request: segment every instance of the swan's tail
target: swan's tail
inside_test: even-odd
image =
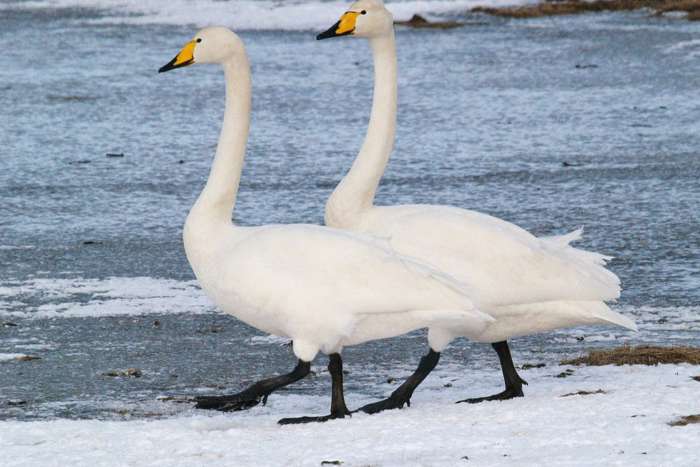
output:
[[[491,311],[497,319],[496,324],[488,328],[489,335],[481,336],[488,341],[498,340],[518,335],[526,335],[538,332],[545,332],[557,329],[582,325],[613,324],[634,331],[638,330],[634,321],[609,308],[603,301],[553,301],[538,303],[505,306]],[[527,322],[529,328],[521,333],[513,334],[510,325],[518,327]],[[509,332],[503,333],[499,323]]]
[[[577,265],[580,272],[584,275],[595,279],[605,289],[605,294],[600,298],[603,300],[615,300],[619,297],[621,289],[621,283],[619,278],[613,273],[604,267],[613,257],[572,247],[570,243],[581,239],[583,234],[583,226],[567,234],[557,236],[543,237],[541,239],[545,248],[565,255],[570,261]]]
[[[582,226],[577,229],[567,234],[557,236],[543,237],[541,238],[553,247],[560,249],[567,249],[568,246],[572,251],[567,251],[568,253],[573,254],[583,261],[602,266],[606,265],[614,257],[572,247],[570,244],[581,239],[583,235],[584,229]]]
[[[615,324],[633,331],[638,331],[638,327],[634,321],[614,311],[605,305],[604,307],[600,307],[592,314],[595,318],[603,321],[608,323]]]

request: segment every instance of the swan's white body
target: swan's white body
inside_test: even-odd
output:
[[[620,279],[604,268],[607,257],[573,248],[568,243],[580,237],[581,231],[558,237],[538,238],[516,225],[482,213],[446,206],[426,205],[374,206],[374,196],[392,150],[395,134],[397,99],[397,68],[392,17],[379,0],[362,0],[353,4],[338,24],[342,33],[368,37],[373,52],[375,76],[373,103],[366,139],[350,170],[328,200],[325,213],[326,225],[385,238],[393,249],[401,254],[419,259],[464,283],[483,311],[497,319],[482,330],[457,324],[447,327],[439,325],[430,327],[429,340],[432,348],[439,352],[455,337],[464,336],[483,342],[497,342],[512,337],[583,324],[610,323],[636,330],[631,320],[609,309],[604,302],[618,298],[620,291]]]
[[[345,346],[379,338],[391,337],[436,323],[470,323],[481,330],[493,319],[477,310],[461,285],[447,276],[410,259],[399,256],[386,245],[370,237],[325,227],[309,225],[269,225],[257,227],[239,227],[231,222],[231,213],[235,203],[244,158],[250,118],[251,86],[249,65],[242,41],[226,28],[205,28],[181,53],[190,50],[192,58],[188,60],[177,57],[170,63],[180,67],[192,62],[219,63],[224,67],[226,83],[226,105],[223,125],[216,154],[206,186],[188,215],[183,234],[187,257],[203,289],[222,310],[265,332],[293,339],[293,349],[298,358],[310,362],[319,350],[325,353],[337,353]]]

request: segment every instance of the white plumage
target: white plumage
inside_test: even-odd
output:
[[[353,166],[332,194],[326,205],[326,225],[386,238],[392,248],[401,254],[419,259],[463,282],[483,310],[497,319],[480,332],[472,327],[435,325],[429,330],[430,347],[439,352],[455,337],[464,336],[483,342],[499,342],[511,337],[582,324],[611,323],[631,329],[637,329],[631,320],[609,309],[604,302],[617,299],[620,292],[620,280],[604,267],[607,257],[573,248],[568,244],[581,236],[581,229],[564,236],[538,238],[518,226],[488,215],[455,207],[428,205],[374,206],[374,196],[392,150],[395,132],[397,99],[397,74],[393,19],[380,0],[361,0],[352,4],[336,26],[318,38],[324,38],[336,35],[351,35],[368,38],[373,51],[375,75],[373,106],[366,138]]]
[[[319,350],[328,354],[340,352],[344,346],[400,334],[436,323],[469,322],[477,329],[482,329],[493,319],[478,311],[461,285],[446,275],[416,261],[396,254],[388,245],[369,236],[313,225],[269,225],[257,227],[238,227],[230,221],[238,189],[249,126],[251,93],[249,65],[242,41],[226,28],[204,28],[163,71],[193,63],[218,63],[224,67],[227,93],[223,127],[207,184],[189,214],[184,229],[184,242],[188,260],[203,289],[222,310],[263,331],[293,339],[293,351],[302,360],[311,361]]]

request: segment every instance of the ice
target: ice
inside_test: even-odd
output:
[[[14,361],[18,360],[22,358],[29,357],[25,354],[15,353],[0,353],[0,362],[5,362]]]
[[[687,60],[697,58],[700,54],[700,39],[693,39],[676,42],[678,43],[669,46],[665,46],[663,50],[664,54],[674,54],[682,57]],[[688,13],[682,12],[684,16]],[[665,14],[666,17],[671,15]]]
[[[286,345],[291,341],[287,338],[284,338],[279,336],[271,335],[263,335],[261,336],[253,336],[247,341],[252,345]]]
[[[528,383],[524,400],[455,407],[454,400],[494,393],[503,387],[496,357],[489,347],[455,342],[405,411],[305,427],[277,427],[278,417],[327,413],[329,380],[322,357],[312,366],[316,376],[270,398],[267,406],[236,414],[195,413],[188,405],[156,401],[158,396],[222,393],[239,389],[258,378],[289,370],[295,361],[282,341],[258,335],[232,318],[218,315],[194,283],[181,246],[181,224],[207,175],[224,100],[219,69],[156,78],[155,71],[198,25],[218,21],[240,28],[323,29],[331,25],[350,2],[165,1],[63,0],[0,3],[0,18],[17,47],[6,48],[2,136],[13,143],[0,172],[4,209],[0,255],[0,353],[39,356],[41,361],[0,363],[0,461],[0,465],[320,465],[322,459],[352,465],[697,465],[698,425],[668,427],[676,417],[698,413],[699,366],[577,368],[566,378],[554,377],[566,369],[553,362],[591,350],[626,344],[697,345],[700,328],[697,210],[698,202],[697,59],[697,24],[650,17],[645,13],[612,13],[520,21],[485,19],[486,25],[443,32],[400,30],[400,107],[397,150],[378,195],[382,204],[436,202],[480,209],[547,236],[583,224],[589,231],[581,247],[617,256],[610,266],[623,280],[625,292],[615,309],[639,322],[639,334],[610,327],[583,328],[514,340],[513,352],[518,365],[547,363],[547,367],[521,371]],[[349,40],[318,44],[311,34],[245,33],[256,71],[255,117],[248,168],[237,216],[247,224],[321,221],[323,203],[361,144],[371,100],[371,68],[367,47]],[[423,334],[346,351],[348,402],[352,409],[396,388],[389,380],[409,375],[426,346]],[[469,1],[389,3],[400,20],[415,12],[456,17]],[[104,371],[142,368],[143,378],[106,378]],[[152,313],[180,313],[109,320],[103,316]],[[559,397],[570,392],[600,390],[606,394]],[[104,159],[107,150],[127,153],[124,159]],[[99,22],[144,23],[144,27],[94,24]],[[662,78],[664,91],[651,94]]]
[[[210,25],[215,22],[240,30],[309,30],[324,29],[333,24],[352,2],[350,1],[311,2],[291,1],[258,1],[250,0],[231,2],[224,2],[213,0],[76,0],[45,0],[41,1],[14,2],[0,6],[0,8],[14,8],[31,9],[73,7],[105,9],[109,11],[109,15],[98,22],[137,24]],[[444,0],[410,1],[386,2],[387,7],[391,10],[397,20],[408,20],[415,14],[429,15],[462,14],[476,6],[498,6],[531,3],[531,0]]]
[[[213,312],[214,306],[199,288],[194,281],[183,281],[146,277],[113,277],[105,279],[34,279],[0,287],[0,316],[25,318],[94,317],[153,314],[192,313],[198,314]]]

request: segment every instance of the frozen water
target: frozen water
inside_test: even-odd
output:
[[[77,9],[91,9],[98,17],[82,18],[84,22],[107,24],[139,24],[146,25],[159,24],[207,26],[214,22],[240,30],[288,30],[293,31],[310,30],[329,27],[351,2],[335,1],[311,1],[289,0],[284,1],[254,0],[221,1],[213,0],[45,0],[41,1],[10,1],[0,5],[0,9],[17,9],[34,12]],[[461,15],[476,6],[494,6],[530,3],[534,0],[400,0],[384,2],[398,20],[408,20],[415,14],[431,17],[443,15]]]
[[[547,363],[545,368],[525,371],[526,399],[480,407],[452,406],[454,399],[496,392],[501,384],[495,356],[488,346],[456,342],[443,356],[437,371],[417,394],[412,410],[306,428],[278,428],[274,422],[281,416],[326,412],[329,385],[323,358],[313,365],[317,375],[271,398],[269,406],[243,414],[207,416],[175,403],[157,402],[159,396],[232,392],[263,376],[288,370],[295,364],[287,346],[215,311],[196,285],[181,247],[181,225],[207,174],[222,115],[223,81],[216,67],[200,67],[163,75],[155,73],[202,24],[221,23],[242,27],[254,70],[254,113],[249,153],[235,218],[246,225],[274,222],[321,222],[324,201],[361,145],[371,99],[371,62],[367,45],[355,39],[315,42],[313,31],[330,26],[348,4],[336,2],[197,2],[183,12],[183,2],[79,1],[2,2],[0,34],[4,47],[0,87],[0,355],[31,354],[41,360],[2,359],[0,373],[0,443],[3,463],[46,465],[109,465],[121,460],[136,465],[197,465],[208,461],[228,465],[319,464],[321,460],[344,460],[346,465],[453,464],[466,455],[472,464],[577,464],[583,455],[600,463],[698,465],[687,446],[698,426],[667,427],[673,417],[697,413],[695,369],[684,367],[580,369],[571,378],[557,379],[560,359],[597,347],[642,343],[700,345],[700,157],[698,40],[700,24],[633,13],[511,21],[464,13],[471,2],[391,2],[401,19],[419,11],[467,21],[468,27],[447,31],[399,29],[400,103],[397,148],[378,195],[378,203],[435,202],[480,209],[546,235],[587,227],[581,246],[616,256],[610,266],[623,280],[624,291],[616,309],[638,320],[639,334],[608,327],[571,329],[513,341],[516,363]],[[345,353],[347,397],[353,407],[393,390],[387,379],[408,376],[425,348],[424,334],[420,333],[352,348]],[[139,367],[141,378],[113,378],[104,373]],[[581,389],[604,389],[608,394],[558,398]]]

